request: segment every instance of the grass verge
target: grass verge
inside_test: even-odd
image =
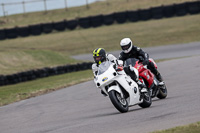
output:
[[[193,123],[185,126],[181,126],[165,130],[152,132],[153,133],[199,133],[200,129],[200,122],[195,122],[197,123]]]

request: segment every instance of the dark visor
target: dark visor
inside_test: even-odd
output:
[[[121,46],[123,50],[128,50],[130,48],[131,44],[131,41],[128,45],[122,46]]]
[[[94,57],[96,61],[101,61],[102,56],[101,58],[101,56],[97,56],[95,57]]]

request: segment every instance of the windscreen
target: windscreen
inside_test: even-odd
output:
[[[130,58],[126,60],[125,59],[124,66],[126,67],[130,65],[135,66],[137,60],[138,62],[138,59],[134,58]]]
[[[98,71],[98,75],[100,75],[104,73],[109,67],[112,63],[109,61],[104,61],[106,62],[102,62],[99,66]]]

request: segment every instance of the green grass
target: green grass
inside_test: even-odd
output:
[[[107,2],[97,2],[90,5],[88,10],[85,6],[69,8],[67,11],[65,9],[53,10],[46,12],[48,13],[42,12],[37,12],[24,14],[16,15],[12,15],[5,18],[3,17],[0,18],[0,28],[5,28],[19,26],[26,26],[26,25],[42,23],[50,22],[54,21],[54,22],[66,19],[67,20],[83,17],[90,16],[92,16],[100,14],[107,14],[115,12],[123,11],[128,10],[134,10],[141,9],[158,6],[163,5],[168,5],[174,3],[180,3],[188,1],[196,1],[194,0],[129,0],[127,3],[127,0],[107,0]],[[9,10],[8,13],[9,15]]]
[[[84,70],[86,71],[76,72],[65,74],[54,76],[43,78],[32,81],[25,82],[17,84],[4,86],[0,87],[0,106],[6,105],[11,103],[25,99],[36,96],[44,94],[50,92],[66,87],[82,82],[90,80],[94,77],[93,76],[92,70]],[[82,76],[79,75],[84,75],[84,77]]]
[[[68,57],[66,57],[57,52],[52,51],[48,50],[44,50],[40,49],[34,50],[26,49],[28,50],[17,50],[17,47],[16,50],[7,49],[8,51],[5,50],[1,52],[0,53],[1,58],[0,63],[0,68],[2,68],[1,72],[0,73],[3,74],[10,74],[15,73],[20,71],[24,71],[32,69],[41,68],[48,66],[52,67],[65,64],[68,63],[68,64],[77,62],[77,59],[76,61]]]
[[[200,129],[200,122],[198,122],[196,123],[190,124],[185,126],[181,126],[165,130],[161,131],[156,131],[151,133],[199,133]]]
[[[91,53],[94,49],[98,47],[104,47],[107,51],[120,50],[119,42],[122,38],[127,37],[132,38],[135,44],[140,47],[155,46],[172,44],[181,43],[186,43],[194,41],[200,41],[200,14],[197,15],[189,15],[182,17],[177,17],[162,19],[160,20],[142,21],[135,23],[130,22],[123,24],[116,24],[109,26],[104,26],[97,28],[81,29],[79,28],[73,31],[55,32],[51,34],[44,34],[40,36],[32,36],[24,38],[20,38],[0,41],[0,74],[9,74],[27,70],[45,67],[50,67],[64,64],[68,64],[80,62],[70,58],[71,54],[72,55],[87,53]]]

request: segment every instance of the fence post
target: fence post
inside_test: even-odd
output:
[[[2,7],[4,18],[6,15],[4,6],[6,5],[4,3],[0,4],[2,5]]]
[[[46,14],[47,10],[46,0],[44,0],[44,3],[45,12]]]
[[[65,9],[67,12],[68,9],[67,4],[67,0],[63,0],[65,1]]]
[[[24,14],[26,13],[25,4],[24,0],[22,3],[23,4],[23,8]]]
[[[88,0],[86,0],[86,7],[89,8]]]

